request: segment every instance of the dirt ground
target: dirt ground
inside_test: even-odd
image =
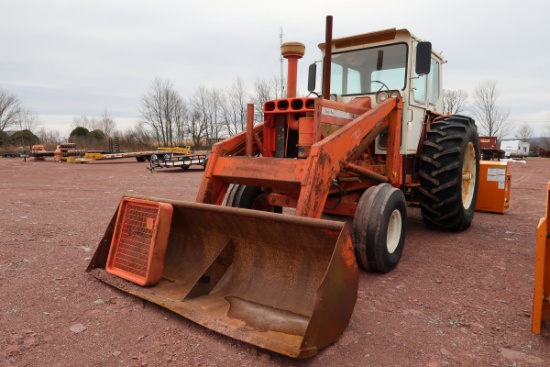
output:
[[[550,366],[550,323],[544,324],[542,336],[531,333],[535,228],[545,209],[546,185],[550,178],[550,160],[534,158],[523,164],[511,164],[512,181],[511,206],[505,214],[476,213],[472,227],[463,233],[447,233],[428,230],[423,226],[418,208],[410,208],[405,251],[399,266],[387,275],[360,274],[358,300],[350,323],[340,340],[309,359],[297,361],[219,335],[170,312],[114,289],[98,281],[85,270],[123,194],[127,193],[194,201],[203,170],[171,170],[148,172],[145,164],[129,160],[80,164],[62,164],[51,161],[31,162],[20,159],[0,159],[0,366],[377,366]]]

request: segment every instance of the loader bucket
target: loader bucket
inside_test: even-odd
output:
[[[348,223],[235,208],[151,198],[124,197],[87,269],[97,278],[119,289],[162,306],[212,330],[247,343],[295,358],[309,357],[338,339],[348,324],[356,301],[358,282],[358,274]],[[116,258],[125,258],[118,270]],[[163,233],[167,227],[169,232],[167,236]],[[134,210],[133,216],[125,212]],[[131,263],[134,256],[137,266]],[[164,261],[154,261],[163,256]],[[123,275],[132,272],[140,274]]]

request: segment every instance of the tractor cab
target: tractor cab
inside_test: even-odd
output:
[[[443,106],[441,80],[441,67],[444,59],[430,48],[432,43],[421,41],[406,29],[388,29],[386,30],[332,40],[332,49],[328,52],[324,43],[319,45],[324,55],[330,55],[331,60],[330,71],[330,99],[341,102],[348,103],[355,98],[369,96],[372,108],[391,97],[401,97],[404,103],[403,114],[401,154],[416,154],[426,110],[442,114]],[[312,64],[310,68],[308,88],[310,92],[315,92],[316,64]],[[384,153],[386,149],[383,132],[376,143],[377,153]]]

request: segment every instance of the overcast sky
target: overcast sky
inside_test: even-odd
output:
[[[63,136],[68,136],[73,118],[82,115],[100,117],[106,108],[122,130],[139,119],[140,97],[147,92],[154,76],[169,79],[184,98],[190,98],[199,86],[227,88],[239,77],[250,87],[258,78],[269,79],[280,75],[280,32],[282,28],[284,42],[297,41],[306,44],[306,54],[299,64],[299,91],[307,90],[307,65],[321,57],[317,44],[324,42],[325,16],[334,15],[333,37],[341,37],[395,27],[408,29],[421,38],[432,42],[434,49],[441,52],[448,62],[444,67],[444,89],[466,89],[472,96],[475,85],[484,80],[494,80],[501,91],[499,103],[510,110],[510,118],[515,124],[530,123],[541,133],[550,123],[550,0],[498,1],[471,0],[453,1],[438,0],[348,1],[251,0],[219,1],[158,0],[154,1],[2,0],[0,4],[0,87],[14,94],[37,115],[47,129],[60,131]]]

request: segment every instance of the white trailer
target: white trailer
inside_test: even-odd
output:
[[[500,142],[500,149],[505,151],[505,157],[518,157],[522,158],[528,155],[530,147],[529,143],[518,140],[504,140]]]

